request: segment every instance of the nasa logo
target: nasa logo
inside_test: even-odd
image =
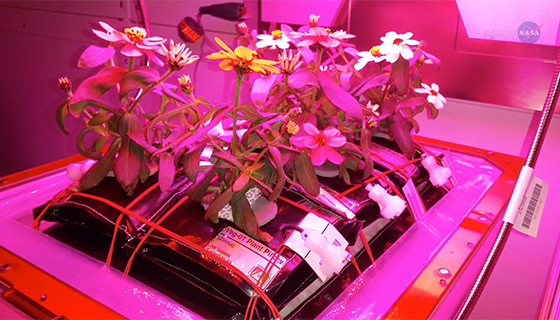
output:
[[[539,26],[535,23],[530,21],[528,21],[521,24],[518,29],[518,38],[524,43],[531,44],[535,43],[539,40],[542,26],[543,25]]]

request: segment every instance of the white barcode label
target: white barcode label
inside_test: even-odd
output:
[[[514,226],[515,229],[520,232],[536,238],[544,205],[548,191],[548,185],[537,177],[533,176],[528,188],[524,196],[517,215]]]

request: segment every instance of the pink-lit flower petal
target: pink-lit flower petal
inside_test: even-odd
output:
[[[118,42],[123,40],[124,39],[117,37],[119,36],[112,35],[98,30],[92,29],[92,32],[100,38],[107,41],[112,42]]]
[[[327,148],[333,149],[332,148],[325,146],[319,146],[319,147],[312,149],[310,155],[311,160],[312,164],[316,166],[320,166],[324,164],[327,158],[327,152],[328,152]]]
[[[323,132],[324,136],[328,138],[338,136],[342,135],[341,134],[339,130],[333,126],[328,126]]]
[[[313,39],[309,39],[305,38],[307,39],[303,39],[297,43],[297,46],[300,47],[308,47],[316,43],[317,41]]]
[[[142,56],[142,52],[137,49],[133,44],[129,43],[128,43],[121,49],[121,53],[126,56],[135,57],[137,57]]]
[[[146,54],[149,60],[153,62],[160,67],[164,65],[162,61],[151,51],[144,51]]]
[[[427,90],[429,91],[426,93],[429,93],[431,89],[431,87],[424,83],[420,84]]]
[[[329,47],[333,48],[338,46],[339,44],[340,46],[340,41],[334,38],[330,37],[327,37],[323,40],[319,40],[319,43],[325,47]]]
[[[109,33],[116,32],[116,28],[115,30],[113,27],[106,23],[102,21],[99,21],[99,24]]]
[[[309,135],[315,137],[319,135],[320,135],[320,131],[318,130],[316,126],[310,123],[307,123],[303,124],[303,126],[304,131]]]
[[[325,146],[326,152],[326,156],[329,161],[333,163],[338,165],[342,163],[344,160],[344,159],[340,153],[339,153],[331,147],[329,146]]]

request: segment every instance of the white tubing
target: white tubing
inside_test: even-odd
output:
[[[504,222],[508,222],[514,224],[521,204],[524,196],[533,176],[533,168],[526,165],[522,167],[522,168],[514,190],[503,219]]]

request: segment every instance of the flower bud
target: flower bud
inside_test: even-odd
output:
[[[374,129],[378,127],[378,122],[377,118],[372,116],[373,117],[368,117],[365,124],[368,129]]]
[[[181,87],[182,91],[189,95],[193,93],[194,89],[194,83],[193,83],[188,75],[184,75],[177,79]]]
[[[66,77],[63,77],[58,79],[58,84],[60,89],[67,93],[71,92],[72,88],[72,84],[70,80]]]
[[[238,33],[238,34],[243,35],[247,35],[248,31],[248,27],[244,21],[241,21],[235,25],[235,28]]]
[[[293,121],[290,120],[288,123],[283,126],[282,131],[284,133],[292,136],[298,133],[299,131],[299,125]]]
[[[319,26],[318,25],[318,21],[320,17],[319,15],[311,14],[309,17],[309,25],[311,28]]]

